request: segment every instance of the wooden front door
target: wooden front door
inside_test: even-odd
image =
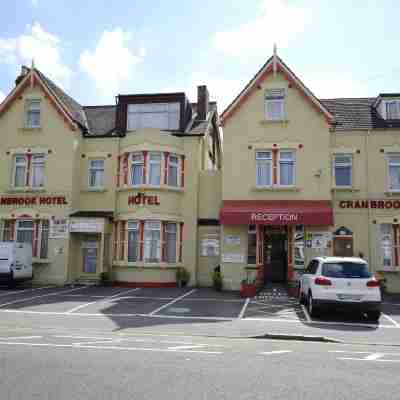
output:
[[[334,256],[345,257],[352,257],[353,255],[353,237],[335,237],[333,241],[333,252]]]

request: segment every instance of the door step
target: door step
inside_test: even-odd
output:
[[[86,277],[84,278],[79,278],[76,280],[75,280],[74,284],[88,286],[98,285],[100,282],[100,277],[94,277],[92,278]]]

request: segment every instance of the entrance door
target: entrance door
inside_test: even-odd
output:
[[[352,257],[353,255],[353,238],[351,237],[335,237],[333,241],[334,252],[334,256],[348,257]]]
[[[265,273],[264,275],[265,283],[272,282],[286,282],[287,276],[287,255],[286,244],[287,236],[285,232],[267,232],[265,240],[266,244],[265,251],[266,252],[264,269]]]
[[[94,247],[87,247],[83,248],[83,273],[96,273],[98,256],[98,251],[97,247],[92,246]]]

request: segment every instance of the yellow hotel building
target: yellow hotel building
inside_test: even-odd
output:
[[[215,103],[209,101],[207,88],[199,85],[197,103],[190,103],[184,93],[118,95],[116,105],[82,106],[36,69],[23,67],[15,87],[0,106],[1,155],[0,160],[0,200],[1,240],[30,241],[33,249],[35,281],[62,284],[67,282],[99,280],[102,273],[107,272],[114,283],[141,286],[171,286],[176,284],[176,270],[183,266],[190,274],[189,285],[211,286],[213,268],[220,266],[225,290],[238,290],[243,279],[254,280],[261,286],[269,282],[296,282],[310,259],[317,255],[355,255],[368,259],[371,270],[382,277],[389,292],[400,292],[400,93],[385,93],[373,98],[318,99],[275,53],[260,69],[219,117]]]

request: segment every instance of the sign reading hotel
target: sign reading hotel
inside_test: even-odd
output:
[[[40,206],[57,205],[69,205],[65,196],[0,196],[0,205],[5,206],[3,205],[12,206],[37,206],[42,205]]]
[[[160,205],[160,201],[158,196],[156,195],[147,195],[143,193],[138,193],[135,195],[129,196],[128,199],[128,205]]]
[[[400,200],[348,200],[346,201],[339,201],[339,208],[354,209],[400,209]]]

